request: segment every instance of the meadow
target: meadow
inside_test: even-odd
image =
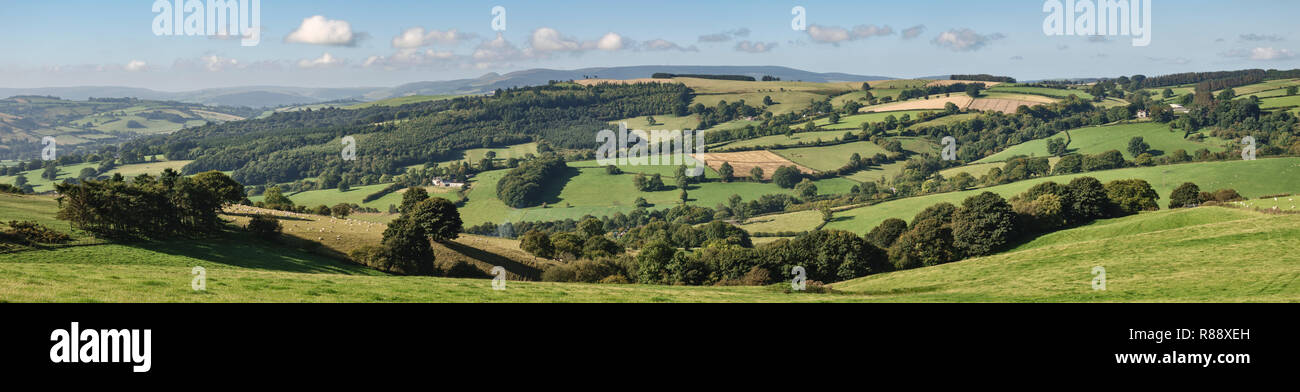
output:
[[[1136,158],[1128,151],[1128,144],[1133,137],[1143,137],[1144,141],[1154,150],[1161,154],[1152,154],[1158,156],[1182,149],[1191,154],[1203,148],[1213,151],[1221,151],[1225,150],[1223,141],[1210,137],[1201,142],[1184,139],[1182,132],[1171,132],[1168,125],[1152,122],[1133,123],[1074,129],[1069,131],[1071,142],[1068,147],[1071,153],[1096,154],[1112,150],[1117,150],[1124,154],[1125,159],[1130,160]],[[1013,156],[1032,156],[1037,157],[1048,156],[1047,147],[1047,140],[1054,138],[1064,141],[1066,137],[1063,132],[1051,137],[1028,141],[1008,148],[996,154],[980,159],[974,163],[1002,162]]]
[[[959,205],[964,199],[986,191],[995,193],[1007,198],[1022,193],[1038,183],[1051,181],[1063,184],[1079,177],[1094,177],[1104,183],[1120,179],[1142,179],[1148,181],[1160,196],[1159,204],[1167,209],[1170,191],[1185,182],[1194,182],[1204,191],[1232,188],[1247,198],[1300,191],[1300,158],[1269,158],[1251,161],[1202,162],[1150,167],[1131,168],[1038,178],[1002,185],[971,190],[914,197],[846,210],[835,214],[835,219],[825,227],[850,231],[860,234],[866,233],[886,219],[895,218],[910,220],[920,211],[932,205],[944,202]],[[811,229],[821,222],[817,211],[802,211],[764,217],[741,227],[752,232],[802,231]]]

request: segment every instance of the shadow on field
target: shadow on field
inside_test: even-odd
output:
[[[557,177],[549,179],[545,183],[540,194],[539,200],[549,205],[554,206],[563,200],[559,198],[560,193],[565,187],[569,181],[578,176],[581,172],[578,168],[570,167],[566,167],[562,174]]]
[[[369,268],[341,260],[341,253],[331,256],[320,253],[327,252],[338,253],[322,247],[307,251],[302,240],[286,236],[276,243],[256,238],[247,233],[228,230],[209,237],[192,239],[185,239],[123,243],[123,245],[173,255],[189,257],[210,262],[238,267],[301,273],[322,273],[353,274],[368,272]]]
[[[541,277],[541,270],[535,267],[520,263],[502,255],[450,241],[448,242],[436,242],[435,246],[440,245],[444,246],[453,251],[461,254],[471,259],[487,263],[485,271],[489,271],[492,266],[500,266],[506,269],[508,279],[517,280],[538,281]],[[484,266],[476,262],[481,270]]]

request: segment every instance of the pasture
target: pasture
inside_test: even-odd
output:
[[[1070,130],[1071,142],[1068,147],[1071,153],[1088,154],[1096,154],[1112,150],[1117,150],[1123,153],[1126,159],[1131,160],[1135,158],[1128,150],[1128,144],[1133,137],[1142,137],[1155,153],[1153,155],[1158,156],[1171,153],[1181,148],[1191,154],[1202,148],[1214,151],[1224,151],[1223,141],[1210,137],[1200,142],[1184,139],[1181,131],[1171,132],[1168,125],[1152,122],[1140,122],[1135,123],[1082,128]],[[1001,162],[1013,156],[1048,156],[1047,147],[1047,140],[1055,138],[1063,141],[1067,138],[1063,132],[1048,138],[1032,140],[1015,145],[995,154],[977,161],[974,163]]]

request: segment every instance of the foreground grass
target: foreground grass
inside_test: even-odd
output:
[[[1275,216],[1205,207],[1192,212],[1170,211],[1145,214],[1066,231],[1040,238],[1057,237],[1018,251],[937,266],[871,276],[836,284],[836,289],[855,294],[871,295],[873,300],[915,302],[1300,302],[1300,255],[1293,251],[1300,247],[1300,215]],[[1093,267],[1105,267],[1107,283],[1105,291],[1092,289]],[[1231,215],[1226,222],[1198,224],[1197,219],[1225,219],[1221,214]]]

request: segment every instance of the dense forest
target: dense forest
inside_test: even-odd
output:
[[[606,84],[586,87],[568,83],[554,83],[546,86],[501,90],[490,96],[477,96],[391,107],[375,107],[357,110],[329,109],[276,114],[267,118],[227,124],[216,124],[184,130],[171,135],[129,143],[124,149],[144,149],[166,154],[168,159],[191,159],[196,161],[183,168],[186,174],[212,170],[232,171],[235,179],[246,184],[285,182],[319,175],[334,167],[342,174],[354,176],[399,174],[403,166],[454,159],[452,152],[469,148],[494,147],[543,140],[559,148],[590,149],[595,144],[595,132],[608,128],[609,121],[655,114],[687,112],[691,91],[683,85],[651,83],[626,85]],[[355,161],[343,161],[341,154],[343,136],[352,136],[357,140]]]

